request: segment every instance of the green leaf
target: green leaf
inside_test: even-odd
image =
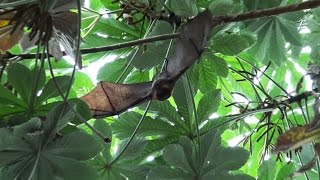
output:
[[[125,180],[126,178],[121,175],[122,171],[121,173],[121,169],[113,167],[111,169],[107,169],[106,171],[101,173],[101,179],[114,180]]]
[[[214,157],[214,155],[221,147],[221,138],[219,133],[215,131],[212,130],[205,134],[200,137],[201,145],[201,164],[202,166],[207,165],[208,161],[211,157]]]
[[[72,89],[75,90],[78,96],[77,97],[81,96],[86,95],[89,89],[93,89],[95,86],[92,81],[90,77],[89,76],[90,73],[78,72],[76,72],[74,80],[74,83],[72,85]],[[96,78],[95,76],[94,78]]]
[[[244,174],[233,175],[227,174],[206,174],[203,179],[204,180],[220,179],[223,180],[254,180],[256,179],[252,177]]]
[[[90,1],[89,0],[91,7],[100,7],[101,9],[100,4],[101,4],[108,10],[114,10],[119,9],[119,4],[112,1],[100,0],[96,1]],[[92,8],[95,9],[97,8]]]
[[[267,64],[270,60],[274,63],[279,66],[281,66],[282,63],[287,60],[285,45],[285,43],[283,33],[281,30],[278,22],[276,22],[275,27],[275,31],[271,37],[271,42],[274,44],[270,45],[270,46],[269,52],[270,51],[269,57],[270,55],[270,59],[265,59],[265,64]]]
[[[152,103],[149,109],[149,111],[153,113],[158,116],[160,116],[158,117],[167,121],[169,121],[175,124],[176,125],[184,125],[184,123],[181,118],[181,117],[177,112],[175,108],[171,105],[169,101],[156,101]]]
[[[218,76],[226,78],[228,75],[229,70],[228,65],[225,60],[221,58],[216,56],[212,56],[210,60],[212,60],[214,65],[213,68],[216,73],[217,76],[218,74]]]
[[[141,153],[142,153],[146,145],[146,140],[143,138],[134,138],[125,151],[122,155],[121,157],[122,161],[124,159],[132,159],[136,157]],[[122,150],[123,150],[127,143],[129,139],[125,139],[127,140],[122,141],[117,152],[114,156],[115,157],[117,157]]]
[[[20,136],[14,136],[10,130],[6,128],[0,128],[0,152],[1,154],[3,150],[4,152],[8,151],[19,152],[27,152],[31,151],[30,147],[26,142],[22,140]]]
[[[37,118],[31,118],[30,120],[22,124],[14,126],[13,134],[17,136],[23,137],[25,135],[29,133],[34,133],[38,131],[41,131],[42,125],[41,119]]]
[[[73,106],[76,111],[76,113],[71,109],[69,105],[69,110],[73,112],[74,116],[74,117],[71,122],[75,124],[82,124],[83,122],[83,120],[89,120],[92,116],[91,111],[88,106],[86,102],[85,102],[80,99],[70,99],[71,105],[73,105]],[[79,118],[82,117],[82,120]],[[77,116],[76,114],[77,112],[78,114]],[[64,123],[60,124],[63,125],[63,124]],[[58,126],[61,127],[63,126]],[[65,122],[67,122],[66,120]]]
[[[227,172],[241,168],[247,161],[249,157],[249,152],[239,147],[232,148],[228,147],[229,148],[222,148],[217,152],[213,154],[212,154],[210,158],[207,158],[208,162],[205,166],[204,171],[209,173],[218,174],[222,172]]]
[[[178,144],[176,144],[166,145],[163,151],[163,157],[168,164],[179,168],[185,172],[189,174],[194,174],[194,173],[187,160],[186,154],[185,154],[182,146]]]
[[[38,106],[45,101],[51,98],[53,98],[61,95],[59,94],[61,93],[65,94],[63,93],[67,92],[69,86],[71,81],[71,77],[69,76],[57,76],[59,77],[52,78],[47,82],[43,89],[41,94],[37,99],[36,107],[37,106]],[[57,87],[56,88],[56,83],[59,86]]]
[[[288,163],[290,164],[286,164],[283,166],[281,168],[278,172],[276,178],[276,180],[282,180],[288,178],[289,178],[290,174],[294,173],[296,169],[295,170],[295,166],[294,163]]]
[[[37,67],[35,68],[31,71],[25,66],[21,64],[17,63],[12,63],[8,68],[8,81],[12,84],[14,88],[21,96],[24,101],[28,104],[30,100],[31,94],[35,92],[36,93],[42,88],[45,82],[45,74],[43,70],[39,73],[39,68]],[[38,84],[35,86],[36,82]],[[36,89],[33,88],[36,87]]]
[[[26,110],[25,108],[17,107],[4,106],[0,106],[0,117],[4,117],[9,116],[15,114],[23,113],[27,111]]]
[[[194,16],[198,14],[198,10],[196,5],[196,1],[194,0],[171,0],[169,3],[169,7],[171,7],[174,13],[179,16],[186,16],[184,17]]]
[[[63,128],[67,123],[73,119],[75,115],[68,105],[67,103],[62,103],[57,105],[49,112],[49,113],[44,124],[44,131],[43,142],[49,142],[54,134],[59,130]]]
[[[139,159],[144,159],[149,155],[155,152],[162,150],[166,145],[171,144],[177,142],[178,142],[179,138],[178,136],[172,136],[174,137],[170,137],[159,139],[148,140],[147,143],[146,148],[145,146],[144,152],[143,152],[140,154]]]
[[[202,128],[201,126],[200,133],[204,133],[214,129],[219,129],[219,131],[223,132],[227,127],[229,120],[229,119],[224,117],[221,117],[213,119],[208,119],[208,121]]]
[[[146,82],[150,81],[149,76],[149,71],[140,71],[136,69],[134,69],[126,78],[124,81],[124,82],[129,84],[132,83]]]
[[[93,127],[105,136],[105,137],[110,138],[112,137],[112,132],[111,128],[108,123],[107,123],[103,120],[97,119],[99,120],[95,120],[94,123]]]
[[[51,155],[67,157],[77,160],[84,161],[82,160],[87,160],[94,157],[96,154],[100,152],[101,148],[100,144],[91,136],[85,133],[85,132],[78,131],[66,135],[64,136],[60,139],[54,141],[48,145],[44,151],[46,153]]]
[[[216,36],[212,39],[211,47],[212,45],[213,49],[223,54],[233,56],[231,55],[236,55],[247,49],[252,46],[255,42],[255,37],[251,34],[244,34],[246,35],[238,34],[226,34],[224,35]]]
[[[295,23],[293,22],[280,17],[277,18],[277,19],[279,23],[280,27],[281,30],[285,39],[293,45],[296,46],[302,46],[302,41],[301,36],[297,27]]]
[[[256,44],[253,48],[251,48],[249,52],[258,60],[261,61],[268,58],[269,61],[269,58],[267,57],[268,49],[270,48],[271,42],[270,40],[273,33],[272,30],[272,20],[268,19],[264,20],[260,20],[259,22],[251,24],[251,26],[254,26],[255,30],[258,35],[258,40]]]
[[[99,22],[94,28],[92,32],[93,33],[100,33],[105,34],[112,37],[117,37],[122,39],[125,37],[132,40],[135,39],[140,38],[140,31],[136,28],[133,27],[129,25],[124,21],[120,21],[115,19],[116,18],[101,18]]]
[[[5,86],[0,85],[0,103],[4,105],[8,105],[9,104],[14,105],[20,107],[26,107],[26,104],[18,98],[12,94],[9,90],[4,87]]]
[[[159,166],[152,169],[147,176],[146,180],[165,180],[163,179],[172,180],[192,180],[196,178],[194,177],[193,177],[189,174],[182,171],[178,169],[173,169],[169,167],[161,166]]]
[[[100,142],[103,146],[104,148],[101,153],[102,155],[101,159],[102,157],[105,163],[110,163],[112,159],[112,157],[110,153],[111,143],[107,143],[107,142],[112,140],[112,132],[111,128],[108,123],[107,124],[104,120],[98,119],[99,120],[95,120],[93,127],[98,131],[104,135],[104,137],[108,138],[108,140],[106,139],[103,140],[94,133],[93,134],[96,140]],[[98,156],[97,158],[99,158]]]
[[[99,69],[97,77],[97,80],[100,81],[116,82],[118,78],[122,73],[125,67],[126,63],[126,59],[120,59],[107,63]]]
[[[274,180],[276,173],[276,162],[274,160],[270,159],[268,160],[263,162],[260,166],[258,170],[258,180]]]
[[[224,15],[232,12],[233,10],[233,6],[234,4],[232,0],[214,0],[216,1],[211,1],[213,2],[209,5],[209,9],[213,15]]]
[[[211,90],[203,95],[203,96],[200,100],[197,110],[198,116],[199,121],[201,122],[209,118],[209,116],[216,112],[220,104],[221,99],[221,95],[220,90]]]
[[[276,0],[260,1],[248,0],[244,0],[244,3],[247,8],[251,11],[252,10],[268,8],[272,7],[279,6],[281,2],[281,0]]]
[[[143,122],[136,135],[140,137],[150,136],[155,135],[165,135],[163,136],[172,135],[176,135],[181,134],[181,129],[178,125],[174,126],[170,125],[169,123],[164,121],[160,119],[153,119],[147,116],[146,115]],[[115,121],[111,124],[111,125],[114,135],[119,138],[122,139],[126,138],[131,136],[132,133],[136,127],[142,116],[134,112],[129,112],[124,114],[119,119]]]
[[[154,43],[148,45],[144,51],[141,47],[135,59],[132,64],[133,64],[134,67],[140,70],[149,70],[154,67],[158,65],[162,62],[164,61],[166,53],[166,46],[164,45]]]
[[[198,65],[197,63],[196,68],[199,68],[199,90],[203,93],[205,93],[211,90],[216,88],[217,84],[217,75],[214,69],[215,63],[214,61],[210,60],[202,60]]]
[[[176,103],[179,115],[184,119],[187,125],[192,121],[192,116],[193,112],[192,107],[192,102],[188,102],[189,98],[185,98],[188,96],[188,92],[190,96],[190,93],[189,88],[185,85],[188,83],[184,81],[187,81],[186,77],[182,76],[177,82],[173,91],[173,96],[175,103]]]
[[[61,179],[70,179],[85,180],[89,180],[87,179],[93,180],[98,179],[98,177],[96,171],[91,167],[82,162],[80,162],[77,160],[72,159],[59,156],[51,155],[47,155],[46,158],[48,158],[50,162],[51,166],[51,167],[54,171],[56,176]]]
[[[160,21],[162,20],[158,21],[157,21],[153,29],[152,30],[148,35],[148,37],[150,37],[160,35],[171,33],[173,32],[173,29],[171,24],[165,21]],[[154,42],[157,44],[164,44],[163,40],[158,42]],[[166,40],[168,41],[164,41],[168,43],[170,41]]]

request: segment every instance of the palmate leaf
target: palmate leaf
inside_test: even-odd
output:
[[[67,135],[62,138],[55,141],[55,143],[49,144],[47,148],[44,153],[53,155],[58,156],[68,157],[69,158],[81,161],[90,159],[90,158],[95,156],[96,154],[102,148],[98,145],[94,143],[94,146],[88,146],[91,142],[89,141],[93,141],[92,137],[84,133],[84,132],[79,131]],[[68,146],[65,145],[67,144]]]
[[[280,16],[279,17],[275,17],[263,19],[252,23],[247,27],[258,35],[258,39],[257,43],[249,52],[257,59],[265,64],[266,64],[270,61],[279,66],[286,60],[285,47],[285,43],[286,41],[296,46],[300,46],[302,44],[300,35],[295,25],[294,27],[294,22],[288,20],[284,18]]]
[[[214,69],[215,63],[214,61],[205,59],[195,66],[195,68],[199,68],[199,90],[203,93],[205,93],[216,88],[217,84],[217,75]]]
[[[102,18],[99,22],[93,29],[92,33],[100,33],[110,35],[108,36],[124,39],[125,35],[126,36],[126,40],[133,40],[139,38],[140,38],[140,31],[127,24],[124,22],[119,21],[113,18]]]
[[[252,46],[256,41],[256,37],[252,34],[248,33],[245,33],[241,34],[224,34],[219,36],[215,36],[211,41],[211,45],[213,49],[223,54],[228,55],[234,55],[238,54]]]
[[[211,90],[203,95],[203,96],[200,100],[197,110],[198,120],[201,122],[209,118],[209,116],[216,112],[219,106],[220,106],[221,96],[220,90]]]
[[[182,177],[188,177],[191,179],[215,179],[221,177],[225,177],[229,179],[238,177],[241,179],[253,179],[252,177],[245,175],[233,175],[229,174],[229,172],[237,169],[244,165],[247,160],[250,154],[245,150],[241,148],[226,148],[220,145],[220,134],[213,131],[209,132],[201,137],[201,159],[199,159],[195,150],[195,144],[191,140],[186,137],[182,137],[179,143],[175,144],[167,145],[164,149],[163,156],[166,162],[166,166],[160,168],[158,167],[153,168],[148,175],[148,179],[159,179],[163,178],[172,179],[178,179]]]
[[[271,160],[264,161],[259,168],[258,173],[258,178],[262,180],[274,180],[276,173],[276,162],[274,160],[270,159]]]
[[[212,54],[211,51],[205,51],[201,58],[200,62],[196,64],[195,65],[190,74],[190,79],[192,83],[192,86],[199,89],[202,93],[206,93],[206,92],[216,88],[216,87],[218,83],[218,76],[223,77],[227,77],[229,69],[228,70],[228,65],[225,60]]]
[[[149,71],[141,71],[137,69],[133,69],[133,71],[129,73],[127,77],[125,78],[124,83],[130,84],[134,83],[145,82],[150,81],[149,74],[150,74]]]
[[[52,111],[51,118],[46,119],[44,129],[42,129],[41,122],[39,119],[33,119],[21,125],[12,127],[12,131],[6,128],[1,128],[0,132],[5,138],[0,138],[1,144],[0,150],[1,164],[3,168],[1,171],[2,175],[8,178],[28,179],[28,177],[32,177],[34,179],[42,179],[46,174],[50,178],[56,177],[64,179],[76,178],[77,179],[96,179],[96,172],[90,167],[81,161],[87,160],[93,158],[101,149],[100,144],[92,137],[84,132],[76,131],[59,138],[57,138],[53,141],[54,134],[50,132],[57,126],[56,119],[60,120],[64,110],[59,108]],[[46,121],[55,121],[50,123]],[[51,134],[51,136],[46,136],[47,134]]]
[[[153,113],[160,118],[165,120],[171,122],[176,125],[180,125],[186,128],[184,123],[180,116],[176,110],[170,103],[169,101],[164,101],[160,102],[158,101],[152,103],[148,111]]]
[[[174,136],[172,137],[167,137],[159,139],[148,140],[145,148],[143,152],[139,155],[137,159],[144,159],[151,154],[156,153],[154,152],[158,152],[164,149],[162,148],[169,144],[175,143],[179,141],[179,137],[178,136]]]
[[[231,0],[214,0],[216,1],[212,1],[209,6],[209,10],[211,11],[213,15],[219,15],[234,14],[238,12],[241,12],[242,8],[239,4],[236,3]]]
[[[99,172],[100,179],[116,180],[121,179],[142,179],[147,175],[141,170],[141,166],[137,166],[134,164],[129,164],[131,160],[137,158],[143,151],[145,147],[146,143],[145,138],[134,138],[130,145],[127,148],[122,155],[117,161],[113,162],[113,161],[119,154],[123,149],[127,143],[128,139],[126,139],[120,143],[116,153],[113,153],[111,147],[111,143],[102,142],[100,138],[98,141],[104,146],[104,150],[98,155],[94,159],[90,160],[90,164]],[[94,127],[100,131],[105,136],[111,140],[111,128],[107,123],[102,120],[95,120]]]
[[[15,64],[11,64],[8,68],[8,80],[12,85],[16,91],[20,94],[25,103],[28,104],[30,103],[30,98],[32,93],[36,93],[44,86],[45,82],[45,73],[43,69],[39,72],[39,68],[37,67],[36,67],[32,70],[28,69],[27,67],[23,65],[18,63],[13,63]]]
[[[26,103],[24,102],[20,99],[13,95],[9,90],[4,87],[5,86],[0,85],[0,101],[1,105],[13,105],[17,107],[26,107]]]
[[[196,1],[194,0],[172,0],[167,2],[168,6],[173,10],[175,14],[179,16],[183,16],[187,17],[194,16],[198,14],[198,10],[196,5]]]
[[[164,61],[166,53],[165,47],[163,44],[162,47],[153,43],[147,46],[145,51],[142,49],[140,49],[134,61],[133,62],[133,66],[138,69],[141,70],[149,70],[154,67],[160,64]],[[132,55],[128,56],[131,57],[131,56]]]
[[[190,93],[189,89],[186,82],[187,81],[186,77],[183,76],[180,80],[178,80],[172,94],[175,102],[177,106],[178,113],[184,120],[186,125],[189,127],[193,119],[193,116],[192,103],[187,100],[190,98],[186,98]]]
[[[22,5],[32,3],[38,0],[1,0],[0,3],[0,8],[9,8]]]
[[[193,176],[195,175],[187,159],[187,157],[182,146],[178,144],[172,144],[165,146],[165,147],[163,151],[163,157],[165,161],[166,161],[168,165],[171,165],[182,170],[182,171],[187,172]],[[193,155],[193,156],[196,154],[188,154],[189,157]]]
[[[45,101],[51,98],[53,98],[61,95],[60,92],[63,93],[67,92],[67,88],[68,88],[71,81],[71,77],[69,76],[58,76],[60,77],[55,77],[55,79],[51,78],[46,84],[43,88],[41,93],[39,97],[37,97],[36,104],[36,106],[38,106]],[[55,82],[56,82],[58,86],[57,88]]]
[[[173,126],[169,124],[169,123],[159,119],[153,119],[149,117],[145,117],[143,122],[136,135],[140,137],[150,136],[155,135],[172,136],[176,136],[184,133],[183,129],[178,125]],[[114,135],[119,138],[122,139],[130,137],[132,133],[136,127],[141,117],[142,116],[134,112],[129,112],[124,114],[120,117],[120,118],[112,123],[111,126],[113,130]]]
[[[169,40],[165,41],[155,42],[153,43],[145,45],[145,49],[141,48],[132,64],[133,64],[133,66],[140,70],[149,70],[154,67],[160,64],[164,61],[167,49],[169,45]],[[162,21],[157,21],[153,30],[149,33],[147,37],[161,35],[165,34],[169,34],[173,32],[173,30],[172,26],[168,22]]]
[[[128,61],[124,58],[120,59],[118,59],[109,63],[107,63],[100,68],[98,72],[97,79],[99,81],[105,81],[112,82],[116,82],[119,77],[123,72],[126,66],[126,61]],[[129,73],[131,69],[130,67],[129,71]]]
[[[281,180],[289,177],[290,173],[291,174],[295,171],[295,167],[294,163],[288,163],[290,164],[286,164],[280,168],[277,174],[276,179],[277,180]]]

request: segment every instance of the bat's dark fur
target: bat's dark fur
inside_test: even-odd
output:
[[[209,37],[212,28],[220,24],[220,21],[215,21],[209,11],[206,11],[201,13],[190,22],[186,24],[181,28],[180,36],[178,39],[175,54],[169,58],[166,68],[156,77],[154,81],[144,83],[130,84],[117,84],[105,82],[101,82],[90,93],[80,98],[86,102],[92,111],[94,117],[104,117],[118,114],[140,103],[153,99],[162,101],[169,98],[176,82],[187,69],[199,59]]]

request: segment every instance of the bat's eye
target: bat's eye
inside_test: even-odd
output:
[[[161,101],[163,101],[169,98],[171,95],[172,88],[171,88],[167,86],[163,86],[158,89],[157,90],[155,93],[156,98],[155,96],[155,98]]]

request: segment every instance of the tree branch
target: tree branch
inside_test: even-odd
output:
[[[257,10],[245,13],[234,15],[228,15],[218,16],[215,18],[220,19],[225,22],[237,22],[242,21],[259,18],[277,15],[285,13],[297,11],[302,10],[315,8],[319,6],[320,6],[320,0],[312,0],[308,1],[291,5],[281,7],[277,7],[260,10]]]

